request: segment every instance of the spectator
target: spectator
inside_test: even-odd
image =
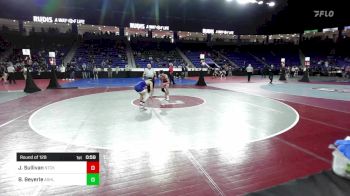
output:
[[[344,77],[346,78],[350,78],[350,66],[346,66],[344,69]]]
[[[187,66],[183,66],[185,75],[184,76],[185,78],[188,77],[188,67]]]
[[[116,76],[117,78],[118,76],[118,74],[120,70],[119,66],[117,66],[115,70]]]
[[[65,69],[64,64],[61,64],[61,65],[57,67],[57,72],[64,73],[65,71]],[[60,74],[59,74],[60,76],[62,75]]]
[[[262,67],[260,67],[260,70],[261,78],[264,78],[265,76],[264,68]]]
[[[82,78],[85,79],[87,78],[87,66],[85,62],[82,64]]]
[[[229,77],[233,76],[233,72],[232,74],[233,70],[233,69],[231,65],[228,67],[228,75]]]
[[[93,68],[93,75],[94,79],[98,79],[98,69],[95,65]]]
[[[296,66],[292,66],[291,70],[290,71],[290,77],[293,78],[296,70],[295,67]]]
[[[295,77],[297,77],[299,74],[299,67],[295,67],[294,76]]]
[[[68,80],[70,75],[69,71],[70,73],[70,63],[68,63],[65,68],[66,69],[61,69],[64,70],[64,80]]]
[[[69,71],[68,72],[69,76],[69,80],[75,80],[75,69],[74,65],[70,65],[68,69]]]
[[[23,73],[24,79],[26,82],[27,76],[27,72],[28,70],[26,66],[23,67]]]
[[[108,78],[112,78],[112,68],[110,64],[109,64],[107,69],[108,73]]]
[[[21,68],[21,63],[18,61],[14,66],[15,69],[17,69]]]
[[[91,78],[93,69],[93,63],[89,62],[87,66],[87,71],[86,69],[87,74],[87,78]]]

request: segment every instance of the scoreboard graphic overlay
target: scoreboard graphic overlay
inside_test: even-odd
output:
[[[99,153],[30,153],[26,152],[24,153],[17,153],[16,170],[16,180],[19,185],[79,185],[98,186],[100,181]]]

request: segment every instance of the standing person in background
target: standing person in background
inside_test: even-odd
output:
[[[118,76],[118,74],[120,70],[119,66],[117,66],[115,70],[116,76],[117,78]]]
[[[65,79],[65,75],[64,77],[65,72],[65,68],[64,64],[61,64],[60,69],[59,67],[59,72],[61,72],[60,76],[61,74],[63,77],[63,79]]]
[[[228,76],[229,72],[229,67],[226,63],[223,67],[224,67],[225,74],[225,78]]]
[[[106,63],[104,59],[101,63],[101,67],[103,70],[106,66]]]
[[[63,75],[65,75],[65,79],[68,80],[69,80],[71,68],[70,69],[71,65],[69,62],[66,66],[65,70],[65,74]]]
[[[221,67],[219,69],[219,73],[220,79],[225,78],[226,80],[226,72],[225,68]]]
[[[7,67],[8,76],[9,84],[12,84],[12,81],[15,85],[16,84],[15,77],[14,72],[15,74],[15,69],[12,63]]]
[[[26,65],[24,65],[22,70],[23,72],[24,79],[26,82],[27,77],[27,73],[28,69],[27,69]]]
[[[93,67],[94,61],[93,61],[89,63],[88,62],[87,71],[87,77],[90,79],[92,77],[93,73]]]
[[[272,84],[274,75],[273,68],[274,70],[274,67],[272,63],[271,66],[270,65],[268,72],[269,70],[269,74],[270,84]]]
[[[185,77],[185,69],[186,69],[184,65],[182,65],[181,68],[181,75],[180,75],[183,80]]]
[[[109,63],[107,70],[108,74],[108,78],[112,78],[112,68],[110,64]]]
[[[87,66],[85,62],[82,64],[82,78],[85,79],[87,78]]]
[[[188,76],[188,67],[185,65],[183,66],[184,70],[184,74],[185,72],[184,78],[187,78]]]
[[[346,78],[350,78],[350,66],[346,66],[344,70],[344,77]]]
[[[286,77],[290,77],[291,68],[289,66],[288,67],[287,66],[285,70],[286,72]],[[281,73],[283,73],[282,70],[283,72],[283,67],[281,67]]]
[[[233,72],[232,74],[233,70],[233,69],[231,65],[228,67],[228,76],[231,77],[233,76]]]
[[[169,72],[170,84],[172,81],[173,85],[175,85],[174,76],[174,68],[173,63],[169,63]]]
[[[267,74],[268,76],[269,70],[269,66],[268,65],[264,65],[263,71],[264,73],[263,78],[266,78]]]
[[[299,67],[296,66],[295,68],[294,77],[297,77],[299,74]]]
[[[248,82],[250,82],[251,76],[253,73],[253,66],[252,68],[251,64],[248,64],[247,69],[246,67],[246,71],[248,75]]]
[[[72,65],[70,67],[70,79],[68,80],[75,80],[75,67],[76,66]]]
[[[96,65],[94,65],[93,70],[93,75],[94,79],[98,79],[98,67],[97,69]]]
[[[4,71],[2,66],[0,62],[0,82],[2,80],[4,75]]]
[[[130,67],[127,63],[127,65],[125,65],[126,77],[129,78],[130,76]]]
[[[264,67],[260,67],[260,70],[261,78],[264,78],[265,76]]]
[[[295,73],[295,66],[292,66],[292,67],[290,71],[290,77],[293,78]]]

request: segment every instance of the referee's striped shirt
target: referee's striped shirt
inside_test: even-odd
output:
[[[151,79],[153,79],[155,75],[155,71],[151,68],[151,69],[146,68],[144,72],[144,77]]]

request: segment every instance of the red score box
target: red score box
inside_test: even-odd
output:
[[[99,173],[99,162],[87,162],[87,173]]]

